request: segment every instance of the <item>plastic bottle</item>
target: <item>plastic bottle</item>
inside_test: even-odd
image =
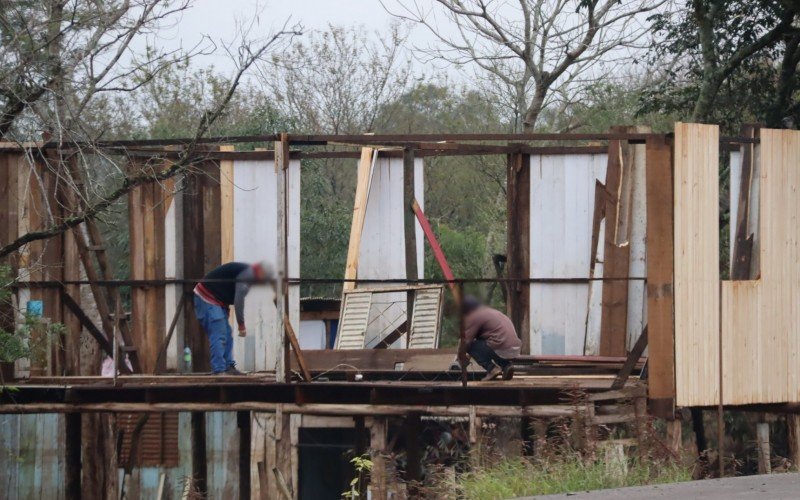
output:
[[[192,368],[192,353],[190,347],[186,346],[183,352],[183,363],[184,373],[192,373],[193,369]]]

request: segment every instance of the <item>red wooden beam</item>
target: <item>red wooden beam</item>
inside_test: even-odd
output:
[[[445,279],[449,281],[448,285],[455,296],[459,296],[456,288],[454,276],[429,222],[415,198],[412,204],[412,208],[432,249],[435,258],[443,272]]]

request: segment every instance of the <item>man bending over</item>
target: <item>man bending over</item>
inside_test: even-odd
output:
[[[243,375],[236,367],[232,354],[233,341],[229,318],[229,307],[233,304],[240,337],[246,336],[244,309],[244,301],[252,283],[266,283],[274,279],[274,272],[270,264],[263,262],[251,265],[237,262],[231,262],[222,265],[209,272],[194,289],[194,307],[196,317],[209,337],[211,367],[214,374]]]
[[[504,314],[492,308],[481,304],[479,300],[473,296],[466,296],[462,303],[465,326],[465,344],[460,348],[467,352],[480,365],[485,369],[487,373],[483,380],[491,380],[502,374],[504,381],[513,378],[513,368],[511,360],[519,356],[521,344],[511,320]]]

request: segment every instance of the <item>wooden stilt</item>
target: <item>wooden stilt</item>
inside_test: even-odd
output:
[[[768,422],[764,421],[757,422],[757,432],[758,466],[759,474],[767,474],[771,473],[770,431],[770,427]]]
[[[66,413],[65,418],[65,496],[68,500],[77,500],[81,498],[81,470],[82,466],[81,457],[81,439],[82,433],[80,413]]]
[[[239,500],[249,500],[251,496],[251,450],[252,424],[251,413],[248,411],[239,411],[237,414],[237,426],[239,430]]]
[[[787,426],[788,442],[792,464],[792,468],[797,471],[800,470],[800,415],[787,415]]]
[[[388,496],[388,486],[389,482],[386,456],[387,430],[387,419],[383,417],[370,418],[370,443],[371,459],[373,464],[370,476],[370,484],[371,498],[377,500],[387,500]]]
[[[206,441],[205,412],[192,412],[191,417],[192,460],[192,474],[196,491],[205,498],[207,491],[207,464]]]
[[[666,430],[666,445],[675,458],[680,458],[682,451],[682,422],[676,419],[674,420],[668,420],[665,422]]]

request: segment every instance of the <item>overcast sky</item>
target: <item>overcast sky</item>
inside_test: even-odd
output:
[[[370,32],[383,29],[395,20],[377,0],[193,0],[192,6],[182,14],[179,23],[159,35],[159,43],[169,48],[192,47],[205,35],[216,41],[231,41],[237,34],[237,26],[258,16],[258,25],[265,34],[272,28],[278,28],[289,18],[291,24],[301,23],[305,31],[326,30],[330,24],[342,26],[363,26]],[[197,62],[204,65],[213,65],[223,70],[232,70],[230,59],[221,51],[217,55],[198,58]],[[433,36],[421,27],[411,30],[410,45],[427,45],[433,41]],[[391,6],[397,0],[384,0],[386,5]]]

